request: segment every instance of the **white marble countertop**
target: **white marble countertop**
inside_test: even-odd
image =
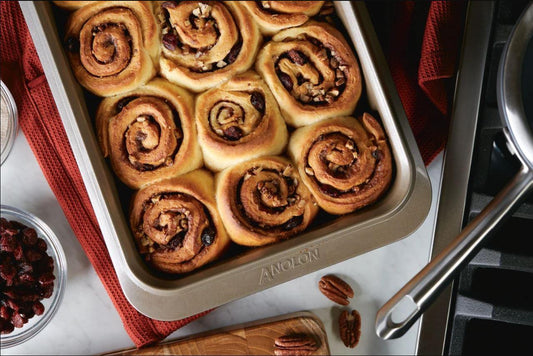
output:
[[[385,341],[375,336],[374,325],[376,312],[396,291],[428,262],[435,216],[436,198],[439,190],[442,165],[442,153],[428,168],[432,184],[433,194],[432,207],[427,219],[419,229],[409,237],[384,247],[222,306],[170,335],[168,339],[174,339],[226,326],[304,310],[312,311],[323,321],[327,331],[331,354],[414,354],[418,337],[418,323],[405,335],[397,340]],[[111,301],[68,224],[33,155],[23,134],[20,130],[12,151],[1,168],[1,202],[33,213],[47,223],[58,236],[67,255],[68,275],[65,297],[56,315],[47,327],[36,336],[21,345],[3,350],[1,354],[97,354],[134,346],[124,329],[121,321]],[[335,325],[341,309],[336,307],[320,293],[317,287],[318,280],[327,273],[334,273],[344,278],[354,287],[356,295],[350,306],[360,312],[362,319],[361,341],[355,349],[349,349],[344,346],[336,333]]]

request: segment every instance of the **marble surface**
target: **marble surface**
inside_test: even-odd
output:
[[[222,306],[209,314],[171,334],[168,339],[174,339],[217,328],[308,309],[318,315],[324,323],[327,330],[331,354],[414,354],[417,342],[419,323],[415,324],[407,334],[397,340],[385,341],[377,337],[374,331],[375,313],[396,291],[422,268],[428,262],[435,216],[436,199],[439,190],[442,161],[442,153],[428,168],[432,184],[433,194],[432,208],[426,220],[420,228],[410,236],[392,244],[258,293]],[[21,345],[2,350],[1,354],[97,354],[134,346],[124,329],[121,321],[110,299],[69,226],[34,157],[23,134],[19,132],[11,154],[1,167],[1,202],[34,213],[49,225],[58,236],[67,255],[68,267],[68,277],[65,297],[56,315],[47,327],[36,336]],[[361,341],[355,349],[347,349],[339,339],[336,327],[336,321],[341,309],[336,307],[320,293],[317,287],[318,280],[326,273],[334,273],[344,278],[354,287],[356,296],[351,303],[351,307],[357,309],[362,317]]]

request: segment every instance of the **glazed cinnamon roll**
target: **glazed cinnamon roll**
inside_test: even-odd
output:
[[[105,157],[109,156],[112,167],[119,179],[133,189],[137,189],[153,181],[182,174],[198,168],[202,165],[202,158],[193,117],[193,99],[187,91],[172,84],[161,78],[156,78],[144,86],[124,94],[104,99],[97,110],[96,123],[100,145]]]
[[[122,93],[133,89],[149,81],[157,73],[154,65],[157,61],[159,48],[158,27],[153,14],[151,3],[140,1],[95,1],[90,4],[82,7],[70,15],[66,30],[65,45],[72,69],[78,81],[88,90],[99,96],[108,96]]]
[[[227,231],[231,239],[238,244],[249,246],[258,246],[273,243],[290,237],[303,231],[310,223],[318,211],[316,203],[307,188],[300,182],[300,178],[296,168],[285,157],[269,156],[245,162],[228,168],[217,175],[216,182],[216,197],[218,209]]]
[[[358,63],[352,51],[340,32],[328,24],[310,21],[303,26],[284,30],[274,36],[271,41],[260,51],[256,63],[256,69],[265,80],[279,103],[282,113],[288,124],[298,127],[308,125],[326,118],[351,114],[356,106],[361,94],[362,86],[362,80]]]
[[[277,104],[268,87],[256,73],[249,71],[233,78],[229,81],[198,96],[196,103],[195,117],[198,129],[199,139],[206,167],[214,171],[218,171],[235,164],[260,156],[281,154],[287,143],[288,137],[286,125],[282,117]]]
[[[76,10],[86,5],[93,3],[95,1],[53,1],[54,4],[66,10],[71,11]]]
[[[289,154],[297,164],[303,182],[309,189],[316,199],[320,207],[332,214],[344,214],[349,213],[373,203],[385,193],[391,183],[392,175],[392,160],[386,137],[380,124],[369,114],[365,113],[359,120],[349,117],[328,119],[313,125],[297,129],[291,137],[288,148]]]
[[[161,39],[162,43],[162,51],[160,61],[160,67],[161,75],[173,82],[196,92],[200,92],[224,82],[234,75],[245,71],[251,67],[255,58],[261,37],[258,28],[244,9],[239,3],[231,1],[211,1],[207,2],[189,1],[163,1],[156,5],[156,14],[162,29]]]
[[[325,1],[245,1],[243,4],[251,14],[255,22],[257,22],[262,33],[266,35],[272,35],[283,29],[299,26],[308,21],[310,17],[316,15],[320,12],[321,8]]]
[[[161,271],[175,274],[189,272],[212,261],[221,255],[230,243],[216,209],[214,193],[214,181],[210,173],[204,170],[196,170],[185,175],[159,181],[138,191],[133,198],[131,207],[130,224],[139,251],[149,265]]]

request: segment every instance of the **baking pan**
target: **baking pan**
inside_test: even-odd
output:
[[[159,320],[172,320],[179,319],[254,293],[391,243],[409,235],[423,222],[429,211],[431,200],[431,189],[429,179],[411,131],[364,3],[360,2],[335,2],[336,11],[344,24],[359,59],[365,83],[364,92],[370,109],[378,113],[389,139],[395,165],[395,178],[388,193],[378,202],[362,211],[315,224],[302,235],[274,245],[248,250],[214,263],[205,268],[176,279],[163,278],[148,268],[138,253],[124,213],[129,202],[122,201],[113,175],[99,148],[83,91],[71,71],[49,2],[19,2],[39,55],[108,249],[124,293],[133,306],[143,314]]]

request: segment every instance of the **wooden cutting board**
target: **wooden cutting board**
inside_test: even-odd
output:
[[[313,334],[319,344],[319,349],[311,355],[329,355],[329,348],[326,333],[320,319],[315,315],[309,312],[301,312],[228,327],[200,334],[184,339],[169,341],[140,349],[131,349],[110,353],[105,355],[225,355],[274,355],[274,340],[282,335],[297,333]]]

